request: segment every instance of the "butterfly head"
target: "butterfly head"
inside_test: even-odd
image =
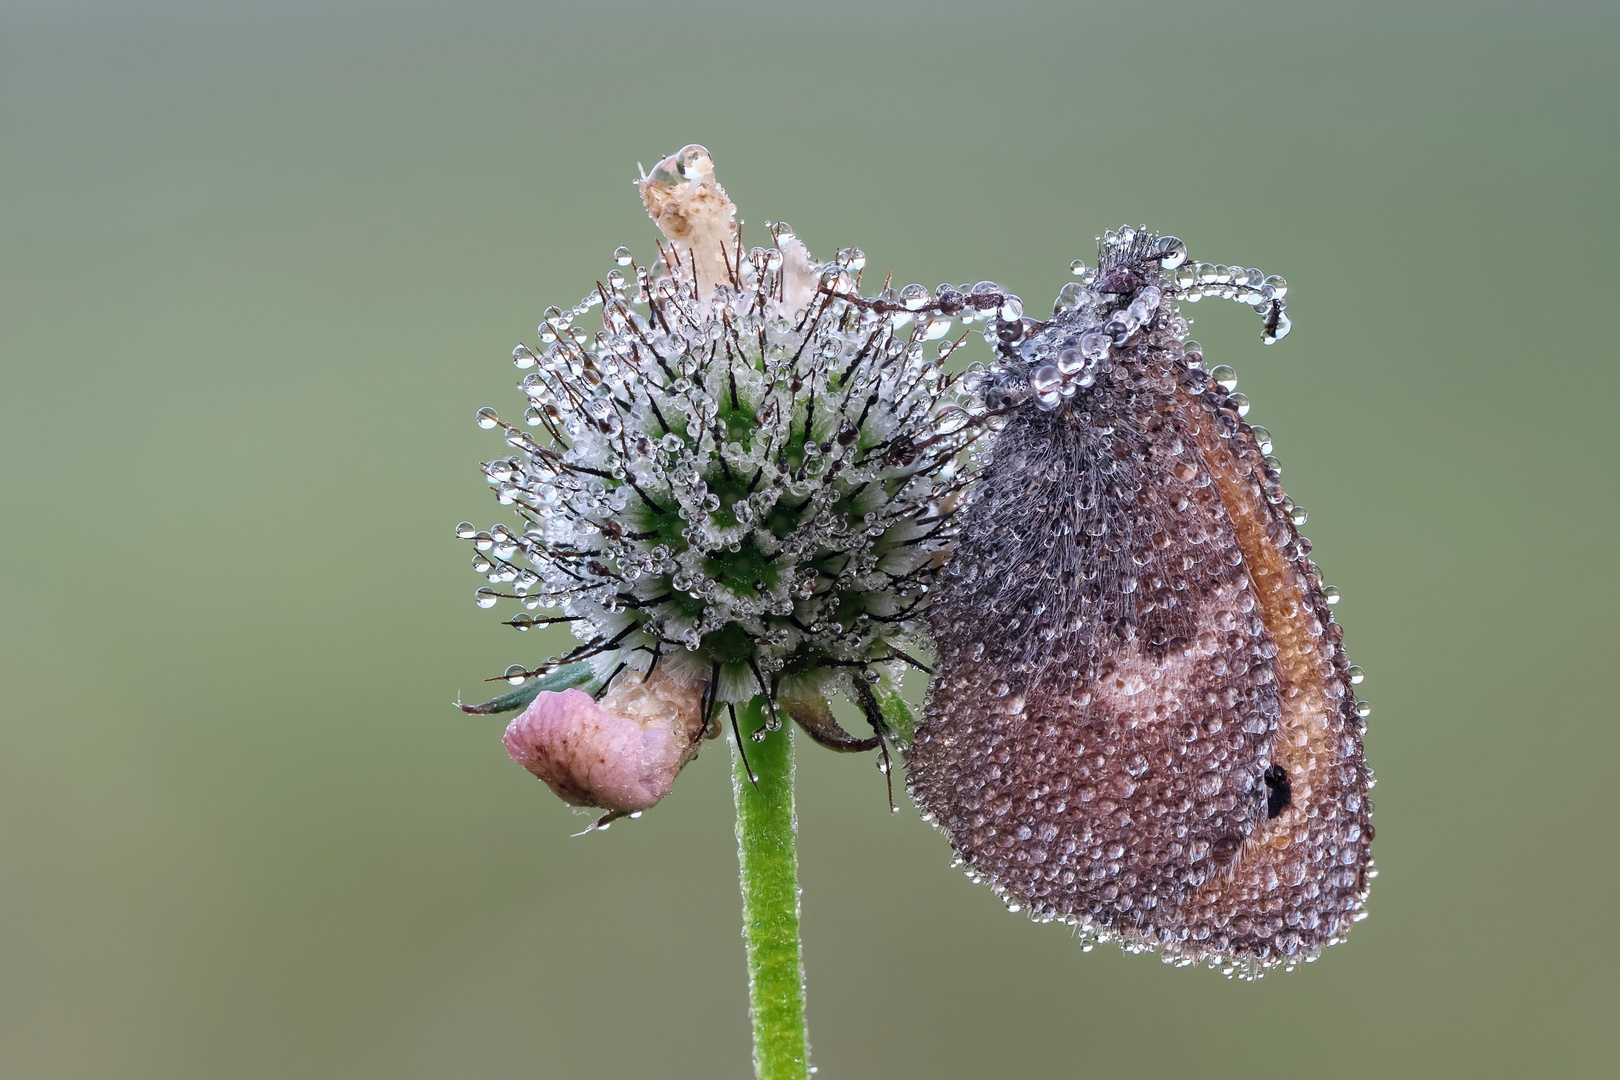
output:
[[[1089,267],[1079,260],[1071,266],[1078,279],[1061,290],[1051,320],[999,320],[997,326],[997,361],[982,381],[985,404],[989,410],[1010,410],[1026,404],[1043,411],[1057,410],[1088,391],[1118,365],[1152,350],[1177,358],[1186,354],[1189,322],[1179,314],[1176,301],[1194,302],[1208,296],[1248,303],[1264,318],[1263,341],[1269,345],[1287,334],[1290,325],[1283,307],[1287,282],[1252,269],[1188,261],[1186,244],[1176,237],[1124,226],[1099,238],[1097,266]]]

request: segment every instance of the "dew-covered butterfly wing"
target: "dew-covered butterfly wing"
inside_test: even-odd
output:
[[[930,612],[941,668],[908,754],[909,788],[924,814],[944,829],[969,873],[1035,919],[1070,921],[1087,936],[1160,951],[1169,962],[1207,962],[1239,975],[1314,958],[1359,919],[1371,869],[1369,780],[1360,745],[1365,708],[1350,691],[1360,672],[1348,664],[1329,607],[1337,593],[1324,587],[1295,522],[1304,518],[1282,492],[1265,430],[1248,426],[1228,368],[1206,372],[1175,301],[1217,295],[1252,303],[1263,316],[1267,343],[1286,335],[1285,284],[1252,271],[1187,263],[1180,240],[1124,229],[1105,238],[1098,266],[1068,288],[1049,322],[1001,318],[997,362],[973,377],[971,409],[997,425]]]

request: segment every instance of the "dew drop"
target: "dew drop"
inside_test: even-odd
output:
[[[463,521],[458,524],[455,529],[455,534],[457,538],[466,540],[474,538],[478,531],[471,522]]]
[[[845,268],[836,264],[831,264],[823,272],[820,279],[821,287],[833,293],[846,294],[852,291],[854,287],[853,275]]]
[[[476,417],[477,425],[481,428],[487,430],[495,428],[499,422],[497,413],[493,408],[485,407],[478,410]]]
[[[1346,670],[1346,677],[1351,685],[1358,685],[1364,681],[1365,675],[1364,670],[1358,665],[1351,665]]]
[[[528,676],[526,668],[519,664],[509,665],[505,672],[504,676],[507,682],[512,685],[520,685],[526,680]]]
[[[1251,407],[1250,399],[1243,393],[1235,392],[1231,394],[1231,403],[1236,409],[1240,417],[1247,415]]]
[[[1063,376],[1058,367],[1051,364],[1043,364],[1032,371],[1028,377],[1030,387],[1038,394],[1045,394],[1055,390],[1063,383]]]
[[[674,157],[675,168],[683,179],[689,180],[711,174],[714,170],[712,159],[706,148],[698,144],[689,144],[681,149]]]
[[[1187,260],[1187,249],[1185,243],[1177,237],[1170,235],[1159,238],[1154,247],[1155,254],[1159,257],[1160,265],[1165,269],[1175,269],[1179,267]]]
[[[623,267],[629,266],[633,261],[633,257],[629,248],[621,245],[616,248],[613,254],[614,261],[618,266]]]
[[[1259,450],[1263,454],[1271,454],[1273,447],[1273,441],[1272,436],[1268,429],[1260,425],[1254,425],[1251,430]]]
[[[1342,595],[1340,590],[1334,586],[1329,585],[1324,587],[1322,591],[1325,602],[1330,605],[1336,605],[1340,600]]]
[[[953,404],[947,405],[940,409],[935,418],[935,429],[941,434],[950,434],[960,430],[968,423],[971,418],[969,413],[961,407]]]
[[[493,607],[499,598],[493,589],[482,587],[475,592],[475,601],[478,607],[485,609]]]
[[[1222,364],[1210,369],[1209,375],[1225,389],[1229,392],[1235,390],[1237,383],[1237,374],[1232,366]]]
[[[1369,716],[1372,710],[1371,704],[1364,700],[1358,700],[1355,705],[1355,711],[1358,717],[1365,719]]]
[[[1115,313],[1104,326],[1104,332],[1112,338],[1114,344],[1124,345],[1140,326],[1140,319],[1128,309]]]

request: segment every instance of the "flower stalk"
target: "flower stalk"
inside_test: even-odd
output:
[[[767,730],[768,713],[764,699],[756,696],[738,715],[746,746],[732,745],[732,767],[752,1025],[756,1076],[763,1080],[803,1080],[809,1072],[797,870],[796,825],[793,786],[793,744],[790,729],[778,732],[757,743],[747,737]]]

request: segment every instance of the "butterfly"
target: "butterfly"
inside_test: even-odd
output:
[[[1267,345],[1287,334],[1286,282],[1240,268],[1189,262],[1179,239],[1124,227],[1101,238],[1098,265],[1069,286],[1050,320],[1024,319],[1016,302],[996,316],[994,363],[969,375],[973,410],[990,428],[974,492],[928,609],[940,669],[906,755],[909,791],[925,817],[944,829],[967,872],[1037,921],[1066,921],[1086,936],[1245,976],[1314,959],[1362,918],[1372,867],[1371,775],[1362,756],[1366,709],[1351,690],[1361,673],[1347,661],[1327,588],[1296,525],[1304,516],[1283,493],[1265,429],[1249,427],[1230,369],[1207,371],[1176,302],[1217,296],[1249,303],[1262,315]]]

